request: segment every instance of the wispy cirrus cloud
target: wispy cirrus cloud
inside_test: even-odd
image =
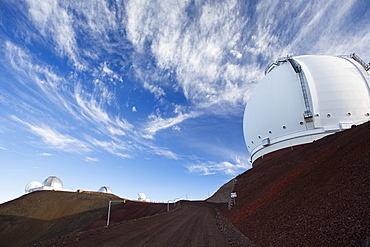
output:
[[[74,153],[84,153],[92,151],[88,144],[80,140],[66,134],[62,134],[55,130],[45,125],[41,126],[34,125],[26,122],[20,119],[13,115],[10,118],[28,127],[32,133],[42,138],[43,141],[46,146],[51,148],[65,152]]]
[[[29,6],[29,15],[38,30],[45,39],[49,39],[51,37],[54,44],[56,53],[63,57],[68,57],[75,67],[82,69],[86,67],[85,62],[79,55],[74,26],[73,19],[65,6],[62,6],[62,3],[56,0],[52,0],[47,2],[41,0],[39,1],[27,1]]]
[[[184,1],[179,2],[167,1],[160,1],[153,5],[150,1],[130,1],[126,4],[128,37],[139,52],[145,52],[149,49],[156,60],[156,64],[159,69],[174,71],[179,86],[187,99],[199,107],[208,107],[213,104],[230,103],[234,104],[245,102],[250,90],[245,81],[254,80],[259,67],[254,64],[246,66],[239,62],[243,55],[241,43],[244,25],[248,20],[243,14],[237,1],[233,1],[205,3],[192,3]],[[154,80],[151,85],[158,86]],[[147,43],[152,44],[147,48]]]
[[[263,76],[263,71],[267,63],[281,56],[314,53],[330,54],[359,53],[367,62],[370,58],[366,45],[370,43],[369,17],[363,1],[349,0],[340,4],[335,1],[276,1],[270,0],[249,2],[236,0],[216,1],[169,1],[129,0],[124,2],[105,0],[83,2],[53,0],[11,1],[25,15],[24,24],[16,26],[22,41],[16,44],[13,36],[0,41],[5,66],[17,79],[8,83],[11,93],[1,93],[0,103],[8,106],[15,111],[13,119],[27,127],[30,132],[39,137],[45,145],[54,149],[70,151],[66,146],[72,146],[85,157],[90,151],[105,152],[124,158],[137,157],[139,152],[166,157],[170,159],[182,159],[182,155],[176,153],[169,147],[160,147],[161,133],[183,134],[190,129],[181,128],[183,123],[198,120],[204,116],[221,116],[239,115],[255,85]],[[236,161],[237,154],[230,154],[211,147],[212,153],[222,153],[222,162],[203,161],[197,163],[191,167],[193,172],[206,174],[219,173],[230,173],[243,167],[247,162]],[[151,96],[146,105],[137,98],[137,91],[149,92]]]
[[[169,148],[156,146],[154,145],[149,144],[144,146],[148,147],[147,148],[147,151],[152,154],[160,156],[164,156],[168,158],[174,160],[178,160],[182,158],[177,154],[170,150]]]
[[[168,118],[163,118],[159,115],[157,115],[153,113],[148,117],[149,121],[148,121],[144,130],[143,135],[144,138],[153,139],[155,135],[158,131],[174,127],[184,121],[191,118],[195,118],[200,115],[202,114],[198,112],[183,113],[179,112],[176,117]],[[179,128],[178,125],[177,128]]]
[[[59,76],[54,72],[52,67],[43,63],[39,62],[26,50],[7,40],[4,44],[5,55],[15,75],[22,86],[28,89],[28,93],[25,100],[29,99],[34,104],[38,104],[42,108],[41,102],[34,99],[37,95],[41,95],[47,99],[51,103],[57,107],[61,105],[64,106],[68,105],[65,99],[60,94],[68,85],[68,84],[63,77]],[[18,89],[19,94],[23,92]],[[14,87],[17,85],[11,85]]]
[[[113,141],[115,140],[104,141],[98,140],[92,137],[87,137],[87,139],[89,142],[90,143],[96,147],[101,148],[102,148],[108,152],[115,155],[119,157],[126,158],[132,158],[132,156],[126,152],[130,149],[128,144],[122,141]]]
[[[308,54],[347,54],[354,51],[367,54],[366,47],[370,37],[365,18],[358,18],[357,25],[352,26],[354,9],[361,8],[361,2],[354,0],[347,1],[343,4],[339,4],[335,1],[290,1],[286,2],[272,1],[260,1],[255,4],[231,0],[210,2],[198,1],[183,1],[179,2],[167,1],[128,1],[126,7],[128,39],[132,42],[138,53],[144,53],[152,55],[155,61],[155,66],[158,70],[169,71],[176,76],[178,86],[189,101],[196,107],[214,110],[210,106],[229,104],[233,107],[239,104],[245,104],[256,82],[260,80],[263,75],[263,70],[267,63],[281,56]],[[162,87],[161,81],[144,82],[154,87]],[[155,69],[143,70],[148,73],[159,74]]]
[[[41,137],[45,146],[67,152],[85,153],[93,150],[98,151],[103,150],[122,158],[132,158],[137,151],[160,156],[165,156],[171,159],[178,159],[178,156],[167,148],[159,147],[152,143],[147,143],[142,140],[142,132],[148,132],[147,130],[135,129],[135,126],[122,117],[117,105],[117,101],[114,89],[112,89],[112,81],[104,82],[105,76],[108,75],[119,81],[122,79],[110,70],[107,64],[102,65],[101,75],[96,71],[89,87],[82,84],[78,78],[70,77],[69,80],[56,74],[53,67],[45,65],[35,59],[24,50],[10,42],[6,42],[6,53],[11,67],[17,74],[22,85],[15,83],[11,85],[23,100],[17,106],[13,105],[20,112],[27,113],[32,109],[33,115],[26,116],[28,122],[12,115],[12,119],[26,126],[34,134]],[[43,122],[39,119],[49,118],[54,111],[62,112],[67,116],[72,116],[68,124],[73,126],[74,120],[78,120],[78,128],[82,130],[77,137],[75,132],[71,130],[71,126],[67,127],[66,134],[61,133],[43,123],[35,124],[29,122]],[[156,119],[155,123],[148,133],[153,137],[158,130],[168,128],[172,126],[170,122],[181,123],[186,117],[175,120]],[[92,137],[92,133],[98,132],[101,140]],[[107,108],[116,109],[116,114],[109,112]],[[128,145],[127,142],[135,142],[135,145]],[[160,123],[165,120],[166,124]],[[13,99],[13,103],[18,102]],[[52,118],[50,119],[52,125]]]
[[[98,158],[94,158],[90,157],[87,156],[84,160],[87,162],[99,162],[99,159]]]
[[[10,42],[5,42],[6,54],[12,67],[18,74],[19,80],[28,91],[17,89],[20,94],[28,96],[23,97],[23,104],[27,102],[29,106],[24,107],[36,107],[44,111],[47,109],[56,108],[67,114],[70,114],[79,120],[95,123],[102,132],[114,135],[124,135],[126,131],[131,131],[133,127],[127,120],[121,117],[109,115],[106,109],[107,105],[112,105],[116,103],[114,91],[105,83],[98,78],[92,79],[92,89],[84,89],[78,79],[72,78],[68,79],[57,75],[52,67],[39,62],[23,49]],[[116,75],[107,68],[104,74],[107,70],[113,77]],[[16,88],[16,84],[11,86]]]
[[[220,173],[233,176],[237,175],[239,173],[251,168],[251,167],[250,163],[246,162],[244,162],[237,157],[236,156],[233,163],[232,163],[228,161],[218,162],[206,161],[208,162],[201,162],[187,166],[188,172],[201,175],[211,175]]]
[[[38,155],[43,156],[53,156],[53,154],[49,153],[41,153]]]
[[[314,54],[324,54],[335,55],[348,54],[352,52],[356,52],[362,55],[365,59],[370,59],[366,50],[366,45],[369,41],[369,29],[364,25],[370,18],[354,18],[353,12],[362,12],[365,6],[361,1],[353,0],[349,0],[340,5],[335,1],[297,1],[281,2],[269,0],[257,2],[255,13],[255,21],[256,29],[246,33],[247,36],[252,38],[247,47],[255,56],[259,54],[267,60],[272,60],[282,56],[291,55]],[[269,19],[264,17],[269,15]]]

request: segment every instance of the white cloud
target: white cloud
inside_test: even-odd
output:
[[[74,109],[76,108],[72,100],[72,96],[68,89],[71,88],[71,84],[63,77],[57,75],[54,68],[39,61],[27,51],[8,41],[5,41],[5,54],[11,67],[9,70],[13,71],[18,81],[11,84],[11,87],[15,88],[14,92],[12,102],[17,108],[24,109],[29,112],[32,110],[35,113],[47,112],[53,108],[53,112],[57,109],[62,112],[66,113],[75,114]]]
[[[90,162],[99,162],[99,159],[98,158],[94,158],[90,157],[87,156],[85,159],[85,161]]]
[[[40,153],[40,156],[53,156],[53,154],[49,153]]]
[[[95,88],[96,92],[92,93],[87,92],[83,90],[81,85],[76,87],[75,88],[74,97],[78,106],[78,111],[75,112],[75,116],[86,121],[91,122],[96,124],[99,130],[103,133],[108,135],[119,136],[125,135],[133,130],[133,125],[123,118],[115,117],[110,116],[106,109],[106,105],[112,101],[114,97],[107,87],[100,83],[99,84],[100,86]]]
[[[178,125],[174,125],[172,128],[172,130],[179,131],[180,133],[181,129]]]
[[[185,132],[180,123],[207,114],[239,114],[255,85],[261,78],[266,64],[280,56],[312,53],[341,54],[356,52],[366,61],[370,59],[367,47],[370,41],[369,17],[353,18],[352,14],[361,7],[357,0],[349,0],[339,4],[335,0],[323,1],[305,1],[301,0],[284,2],[272,0],[258,1],[254,3],[233,0],[217,1],[128,0],[124,2],[99,0],[91,1],[27,0],[27,14],[31,22],[17,27],[23,43],[18,45],[6,40],[1,43],[9,71],[20,83],[8,82],[14,93],[11,101],[18,117],[12,119],[26,125],[32,133],[40,137],[44,144],[52,148],[69,152],[73,149],[82,154],[92,151],[106,151],[122,158],[132,158],[138,151],[179,160],[180,156],[166,147],[158,147],[154,141],[159,132],[169,130]],[[125,101],[126,109],[120,109],[121,103],[116,94],[132,86],[137,93],[144,88],[154,95],[153,105],[161,109],[164,114],[155,113],[138,126],[133,118],[128,121],[124,111],[137,112],[136,106],[129,107],[132,103],[129,96]],[[201,162],[190,167],[195,172],[209,174],[220,172],[230,174],[243,167],[246,163],[235,161]],[[122,80],[131,74],[142,83],[142,88],[130,85],[130,80]],[[73,71],[67,76],[62,68],[57,66],[62,59],[68,59],[67,67]],[[54,67],[41,60],[51,55],[59,56],[53,61]],[[181,93],[186,97],[180,102],[171,98],[173,92]],[[33,54],[28,49],[36,46],[45,50],[40,54]],[[0,100],[1,104],[8,104],[8,95],[3,94]],[[37,119],[48,121],[48,125],[41,123]],[[172,106],[175,110],[168,114]],[[54,111],[61,115],[56,117]],[[223,154],[229,158],[233,155]]]
[[[133,125],[129,123],[126,119],[114,115],[110,116],[107,110],[107,106],[114,105],[116,101],[114,91],[106,84],[99,79],[94,79],[92,88],[84,90],[82,84],[75,81],[73,85],[64,78],[57,75],[53,72],[53,68],[36,62],[36,60],[24,50],[9,42],[5,42],[6,54],[11,66],[16,72],[22,85],[12,84],[22,101],[13,100],[13,104],[17,102],[18,108],[26,110],[28,112],[32,111],[36,112],[32,118],[44,118],[48,111],[61,111],[76,118],[82,125],[89,126],[93,123],[94,127],[94,131],[99,130],[102,134],[113,138],[126,135],[133,130]]]
[[[80,69],[85,68],[85,63],[80,57],[78,53],[78,49],[74,27],[73,21],[73,16],[68,12],[67,8],[60,3],[56,0],[45,1],[41,0],[28,0],[29,9],[29,13],[31,18],[41,34],[47,39],[51,39],[54,43],[56,52],[61,56],[66,56],[70,59],[74,66]]]
[[[206,108],[213,104],[230,103],[244,103],[248,95],[249,87],[246,81],[255,80],[255,72],[259,66],[238,66],[228,58],[231,56],[240,59],[243,53],[239,44],[243,35],[243,30],[246,20],[236,1],[201,3],[195,3],[198,13],[187,13],[187,9],[191,3],[186,1],[177,2],[169,1],[160,1],[155,3],[144,1],[129,1],[126,6],[127,12],[127,23],[128,37],[135,46],[138,52],[144,52],[147,40],[151,42],[150,50],[156,58],[158,68],[175,70],[179,85],[187,99],[197,106]],[[143,85],[147,88],[157,88],[155,84],[145,81]],[[230,83],[232,88],[237,88],[238,90],[230,90]]]
[[[34,125],[26,122],[20,119],[13,115],[14,116],[10,116],[12,120],[19,122],[28,127],[29,127],[30,131],[36,135],[41,137],[44,143],[48,147],[56,149],[64,152],[77,153],[85,153],[91,151],[90,147],[84,142],[66,134],[62,134],[45,125],[41,126]]]
[[[144,81],[143,86],[144,88],[148,90],[156,96],[156,98],[161,98],[159,97],[164,96],[166,95],[164,91],[161,87],[150,84],[146,81]]]
[[[155,134],[159,131],[162,130],[175,126],[186,120],[190,118],[194,118],[200,115],[200,113],[198,112],[189,112],[191,113],[182,114],[184,113],[179,113],[176,117],[170,118],[162,118],[161,116],[153,114],[150,115],[149,118],[150,121],[147,122],[143,137],[151,139],[153,139]],[[179,128],[178,126],[175,128]]]
[[[148,152],[149,152],[156,155],[163,156],[167,157],[167,158],[175,160],[179,160],[180,159],[179,155],[178,155],[167,148],[159,147],[152,145],[148,144],[150,145],[146,145],[148,148]]]
[[[92,137],[87,137],[88,141],[93,145],[94,145],[95,147],[102,148],[108,152],[117,156],[124,158],[132,158],[132,156],[126,153],[122,153],[124,152],[127,152],[129,149],[129,145],[121,141],[119,142],[113,140],[107,141],[101,141],[96,139]]]
[[[343,4],[339,4],[335,1],[294,1],[282,2],[270,0],[266,1],[259,1],[257,5],[234,1],[214,1],[210,2],[186,1],[177,2],[171,1],[137,1],[133,0],[126,3],[128,37],[138,53],[149,53],[154,56],[155,64],[160,71],[175,71],[178,86],[185,96],[194,106],[208,109],[212,106],[229,104],[233,107],[238,104],[245,104],[256,82],[260,80],[263,75],[263,70],[268,63],[280,56],[322,53],[327,54],[347,54],[355,50],[367,54],[366,46],[370,38],[367,22],[369,18],[359,18],[354,27],[350,28],[354,20],[351,16],[353,8],[359,6],[358,2],[354,0],[347,1]],[[161,81],[150,81],[145,80],[143,85],[154,93],[154,88],[161,88]],[[159,73],[148,69],[147,73]]]
[[[226,161],[220,162],[219,163],[215,162],[208,161],[208,162],[194,164],[187,166],[188,172],[203,175],[210,175],[218,173],[234,176],[252,167],[251,166],[251,165],[242,161],[237,157],[235,157],[234,164],[230,162]]]

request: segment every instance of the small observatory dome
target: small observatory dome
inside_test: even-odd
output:
[[[311,55],[292,57],[288,56],[280,59],[268,66],[265,72],[265,76],[256,87],[247,104],[244,115],[243,126],[245,141],[253,162],[269,153],[286,148],[312,142],[330,134],[349,128],[353,125],[357,125],[369,121],[370,117],[370,64],[365,64],[355,53],[348,56],[321,56]]]
[[[138,193],[138,197],[139,195],[138,200],[138,201],[149,202],[150,202],[150,199],[146,197],[146,194],[144,193]]]
[[[25,192],[27,193],[31,192],[37,188],[41,188],[42,186],[43,185],[39,182],[37,181],[33,181],[29,183],[28,183],[25,188]]]
[[[61,180],[58,177],[54,176],[49,176],[43,183],[44,187],[52,187],[54,189],[59,190],[57,189],[61,189],[63,188],[63,184]]]
[[[112,194],[112,190],[109,188],[111,187],[103,186],[97,191],[100,192],[104,193],[108,193]]]

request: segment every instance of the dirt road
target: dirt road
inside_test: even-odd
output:
[[[211,246],[230,246],[231,242],[227,238],[220,230],[221,227],[217,222],[214,208],[203,202],[192,202],[184,201],[179,203],[174,211],[138,220],[127,221],[120,224],[113,225],[108,228],[100,228],[67,236],[55,241],[51,241],[38,244],[37,246]]]

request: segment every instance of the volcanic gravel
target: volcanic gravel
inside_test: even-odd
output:
[[[208,246],[212,247],[237,246],[255,246],[226,219],[222,215],[219,210],[206,202],[198,201],[180,201],[172,211],[151,216],[138,219],[125,221],[106,227],[97,228],[69,235],[56,239],[41,242],[32,246],[44,247],[49,246],[57,247],[61,246],[65,247],[70,246],[172,246]]]
[[[238,176],[235,188],[238,196],[232,209],[223,211],[233,224],[255,243],[260,246],[369,246],[370,226],[370,122],[324,138],[311,144],[306,145],[269,159],[269,157],[262,160],[259,165]]]

